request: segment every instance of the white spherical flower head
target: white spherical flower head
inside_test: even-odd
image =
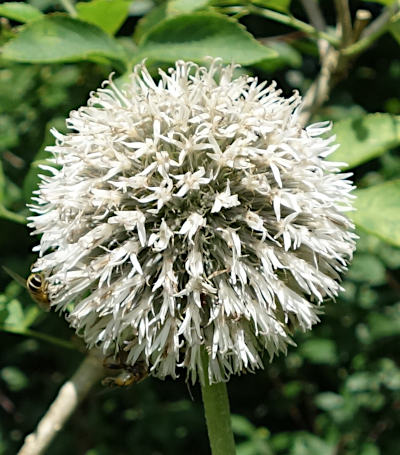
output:
[[[128,84],[119,90],[110,80],[90,96],[88,105],[72,112],[66,123],[72,132],[65,136],[54,130],[57,145],[47,148],[53,153],[55,166],[43,166],[51,175],[43,176],[31,210],[35,213],[30,222],[35,234],[42,234],[35,270],[43,272],[52,307],[66,312],[68,320],[89,346],[101,349],[105,355],[123,351],[127,363],[145,362],[153,375],[162,378],[168,375],[176,377],[180,367],[185,367],[192,381],[206,373],[212,383],[227,380],[231,374],[262,367],[262,357],[265,351],[271,356],[287,349],[293,327],[309,330],[318,321],[319,305],[324,299],[335,297],[340,289],[338,281],[353,253],[355,241],[352,224],[345,215],[351,206],[349,174],[339,174],[338,164],[323,159],[336,149],[333,140],[319,137],[330,128],[328,124],[314,124],[303,130],[298,119],[300,97],[283,98],[275,83],[268,85],[248,76],[232,78],[236,65],[224,67],[217,58],[208,69],[189,62],[178,61],[167,73],[160,71],[160,82],[154,81],[143,64],[136,66]],[[203,372],[201,350],[209,352],[208,372]]]

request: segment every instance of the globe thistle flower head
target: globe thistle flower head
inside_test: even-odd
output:
[[[154,82],[143,63],[135,67],[129,83],[119,90],[110,79],[91,95],[87,105],[71,113],[67,123],[71,132],[65,135],[53,130],[57,145],[48,148],[57,166],[43,166],[51,174],[43,176],[31,209],[30,225],[41,238],[35,270],[43,272],[52,307],[66,312],[68,320],[89,346],[101,349],[105,355],[124,351],[127,363],[146,362],[152,375],[162,378],[168,375],[176,377],[180,367],[185,367],[193,382],[207,374],[211,383],[227,380],[231,374],[261,368],[264,351],[271,357],[288,347],[293,326],[308,331],[318,320],[319,306],[325,298],[334,298],[340,289],[338,281],[353,253],[355,236],[345,212],[351,209],[349,174],[339,174],[338,164],[323,159],[336,149],[333,138],[320,137],[330,126],[324,122],[303,129],[297,120],[301,100],[297,93],[286,99],[275,86],[248,76],[233,78],[235,65],[224,67],[217,58],[207,69],[190,62],[179,61],[167,72],[160,71],[160,82]],[[203,371],[201,353],[204,348],[209,354],[208,372]]]

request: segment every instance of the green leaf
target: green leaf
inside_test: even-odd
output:
[[[4,322],[4,326],[9,326],[15,328],[19,328],[24,329],[24,313],[21,304],[17,299],[13,299],[7,304],[8,315]]]
[[[210,0],[169,0],[167,3],[167,11],[168,15],[190,13],[194,11],[202,9],[210,4]]]
[[[3,380],[7,385],[9,389],[14,392],[18,392],[28,386],[28,379],[26,376],[19,368],[11,366],[6,367],[2,368],[0,375]]]
[[[43,17],[43,15],[40,10],[29,4],[20,2],[7,2],[0,5],[0,16],[6,17],[10,19],[14,20],[18,22],[26,23],[34,21]]]
[[[332,392],[325,392],[318,394],[315,398],[315,402],[317,406],[321,409],[325,411],[330,411],[341,408],[344,404],[344,400],[342,396]]]
[[[0,160],[0,204],[2,204],[3,203],[5,186],[5,178],[3,170],[2,162]]]
[[[355,118],[341,120],[335,124],[332,131],[337,137],[336,142],[340,144],[340,148],[329,157],[330,160],[347,163],[350,168],[356,166],[379,156],[400,144],[400,116],[395,116],[388,114],[370,114],[354,119]]]
[[[357,210],[350,215],[355,224],[361,229],[380,238],[385,241],[396,246],[400,246],[400,179],[358,190],[353,193],[357,196],[354,205]]]
[[[398,43],[400,44],[400,19],[397,19],[396,21],[392,23],[390,27],[390,31],[393,36]]]
[[[300,381],[293,380],[286,383],[283,387],[282,391],[284,396],[290,399],[293,399],[298,396],[303,391],[303,387],[304,387],[303,383]]]
[[[379,363],[379,374],[382,384],[386,387],[392,390],[400,391],[400,369],[397,365],[395,361],[389,358],[382,358]]]
[[[257,6],[258,6],[279,11],[284,12],[288,12],[290,7],[291,1],[292,0],[258,0],[257,2]]]
[[[383,314],[375,312],[369,313],[368,318],[368,324],[370,331],[371,336],[373,340],[377,340],[388,337],[396,336],[400,336],[400,318],[399,305],[393,309],[396,311],[390,311],[386,310]]]
[[[246,418],[243,416],[234,414],[231,416],[232,428],[233,432],[238,435],[241,436],[246,437],[252,437],[256,430],[256,429],[252,423]]]
[[[274,40],[270,39],[272,40],[268,40],[268,44],[269,48],[273,49],[278,54],[276,58],[270,58],[257,63],[255,64],[256,68],[267,73],[271,73],[279,69],[283,68],[287,66],[297,68],[301,66],[302,62],[302,57],[300,53],[290,45],[282,41]]]
[[[276,453],[281,453],[282,451],[286,451],[283,453],[288,453],[289,446],[291,445],[292,435],[292,433],[288,432],[282,432],[272,436],[271,443],[272,446]]]
[[[365,443],[362,447],[360,453],[360,455],[380,455],[381,453],[379,449],[375,444],[371,443]]]
[[[133,36],[136,43],[142,42],[145,37],[150,31],[153,27],[157,25],[167,17],[167,3],[163,3],[158,6],[152,9],[149,13],[139,20],[134,32]]]
[[[317,364],[327,364],[332,365],[337,364],[338,358],[335,345],[333,341],[328,339],[318,338],[313,338],[306,341],[300,345],[300,354],[306,359],[312,363]]]
[[[277,55],[274,51],[260,44],[239,24],[235,20],[216,13],[199,12],[199,13],[181,15],[163,20],[161,23],[151,29],[139,46],[137,60],[147,57],[166,62],[173,62],[179,59],[184,59],[202,62],[205,56],[220,57],[226,62],[234,62],[242,64],[251,64],[264,59],[273,57]]]
[[[131,1],[119,0],[94,0],[90,2],[80,2],[76,4],[76,9],[78,13],[78,18],[89,23],[96,25],[110,35],[114,35],[119,29],[128,15],[130,5]]]
[[[379,382],[374,374],[369,372],[357,372],[348,377],[346,381],[345,386],[348,391],[352,393],[358,393],[368,391],[379,391]]]
[[[55,117],[48,122],[44,130],[45,134],[42,145],[31,163],[28,171],[25,176],[23,184],[23,195],[26,203],[31,203],[32,191],[36,190],[40,181],[38,174],[45,174],[47,173],[39,168],[39,164],[46,164],[54,166],[54,163],[49,163],[48,160],[51,156],[50,153],[45,150],[47,146],[54,144],[55,139],[51,132],[51,128],[56,128],[59,132],[66,133],[67,131],[65,120],[63,117]]]
[[[38,304],[34,303],[27,308],[24,314],[24,317],[23,326],[25,330],[29,328],[37,319],[42,313],[41,309],[39,309]]]
[[[36,63],[51,63],[70,62],[86,60],[92,60],[96,61],[100,58],[123,61],[125,57],[124,52],[117,42],[100,29],[94,25],[62,15],[53,15],[33,22],[27,25],[22,32],[18,34],[16,38],[8,42],[3,48],[2,57],[14,61]]]
[[[388,6],[394,3],[397,0],[363,0],[370,3],[379,3]]]
[[[354,281],[371,284],[371,286],[375,286],[384,285],[386,282],[386,270],[381,260],[377,257],[375,255],[363,253],[357,253],[354,257],[353,261],[348,272],[347,277]]]
[[[316,436],[309,433],[303,432],[299,432],[295,434],[293,447],[289,455],[334,455],[335,451],[335,448],[322,439]]]
[[[134,32],[134,39],[139,44],[155,25],[156,26],[168,17],[192,12],[204,8],[211,0],[170,0],[170,1],[162,3],[149,11],[150,12],[139,20]]]

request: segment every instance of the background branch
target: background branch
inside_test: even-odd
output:
[[[325,19],[319,6],[316,0],[302,0],[302,4],[305,11],[311,23],[317,30],[322,31],[326,30],[326,24]],[[328,50],[329,46],[329,42],[323,38],[319,38],[317,42],[320,56],[321,59]]]
[[[261,16],[274,21],[290,26],[302,31],[311,36],[318,38],[322,38],[329,42],[333,45],[337,45],[338,41],[336,37],[325,32],[317,30],[314,26],[290,16],[271,10],[263,8],[258,7],[254,5],[250,5],[245,8],[250,12],[250,13]],[[244,10],[240,6],[239,9]]]
[[[316,0],[301,0],[301,2],[305,11],[306,12],[311,24],[318,30],[326,30],[326,24],[325,19]]]
[[[355,22],[354,20],[353,36],[352,40],[353,42],[357,41],[360,37],[363,31],[369,23],[371,21],[372,15],[370,11],[362,9],[358,9],[356,13]]]
[[[394,4],[384,10],[381,15],[374,20],[370,25],[365,28],[361,35],[361,39],[343,50],[343,54],[347,56],[352,56],[356,55],[360,53],[366,49],[377,39],[384,33],[385,33],[390,23],[393,18],[400,10],[400,0],[397,0]]]
[[[339,52],[326,40],[320,37],[318,40],[318,46],[321,65],[321,70],[317,77],[308,90],[303,99],[302,109],[299,117],[300,123],[304,126],[307,124],[313,112],[327,100],[329,95],[331,84],[331,79],[333,74],[337,67],[339,59]],[[318,4],[315,0],[302,0],[302,4],[310,21],[320,31],[322,27],[326,28],[326,23]]]
[[[350,11],[349,7],[348,0],[335,0],[335,4],[337,13],[337,21],[340,25],[341,31],[341,37],[342,47],[344,47],[351,43],[352,37],[352,25]]]
[[[329,48],[321,62],[321,69],[319,74],[308,90],[303,100],[302,110],[299,117],[300,122],[303,126],[307,124],[312,114],[316,110],[329,98],[332,78],[338,66],[339,60],[339,52],[332,48]]]
[[[362,32],[361,38],[364,39],[370,36],[384,28],[391,19],[400,9],[400,0],[396,0],[391,6],[385,8],[381,14]]]
[[[85,397],[93,385],[100,380],[104,374],[104,370],[102,364],[96,356],[91,352],[83,361],[72,377],[61,388],[56,398],[46,413],[38,424],[36,430],[26,437],[24,444],[17,455],[39,455],[45,452],[52,441],[65,424],[78,405]]]
[[[337,50],[327,43],[328,48],[325,54],[320,52],[321,65],[321,69],[319,74],[308,90],[303,100],[303,104],[302,111],[299,116],[300,122],[304,125],[308,122],[312,114],[329,98],[329,94],[333,83],[338,81],[347,73],[349,66],[356,56],[362,51],[366,49],[382,34],[386,31],[387,26],[394,14],[398,12],[400,3],[398,0],[395,5],[386,9],[375,21],[365,28],[363,33],[361,34],[364,38],[340,50]],[[336,0],[340,24],[338,24],[342,30],[342,41],[344,44],[347,39],[348,27],[350,31],[350,43],[353,38],[353,32],[351,28],[351,20],[349,11],[345,12],[345,2],[348,10],[347,0]],[[372,29],[372,35],[368,32]],[[379,27],[375,26],[379,23]]]

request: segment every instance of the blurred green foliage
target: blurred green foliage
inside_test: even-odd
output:
[[[308,334],[296,333],[297,348],[291,347],[287,356],[266,364],[265,371],[232,379],[229,384],[233,426],[240,455],[397,455],[400,445],[400,260],[399,237],[400,189],[399,122],[400,67],[399,44],[389,35],[385,35],[354,63],[353,68],[332,91],[330,100],[314,118],[337,120],[336,131],[342,142],[337,157],[352,163],[355,181],[359,187],[359,211],[355,216],[360,236],[357,253],[343,284],[344,291],[336,303],[328,302],[321,323]],[[287,95],[295,88],[304,93],[318,72],[315,43],[301,36],[280,40],[270,38],[291,33],[290,27],[251,15],[240,17],[241,24],[221,13],[219,6],[241,3],[217,1],[185,2],[115,1],[111,15],[104,16],[105,0],[78,3],[79,22],[65,16],[45,16],[41,13],[53,13],[60,5],[44,0],[32,0],[24,6],[0,5],[0,14],[7,17],[1,21],[0,43],[7,49],[0,62],[0,241],[1,263],[26,277],[34,257],[30,250],[35,243],[24,224],[28,211],[25,206],[37,184],[38,165],[46,158],[45,146],[53,141],[48,129],[55,127],[62,131],[69,111],[85,103],[89,93],[115,69],[120,77],[139,59],[151,55],[150,68],[175,58],[181,50],[190,53],[190,39],[227,59],[235,58],[251,66],[245,69],[264,79],[275,79]],[[178,381],[148,379],[127,390],[94,389],[48,450],[50,454],[115,455],[138,453],[154,455],[184,453],[197,455],[209,453],[208,443],[199,389]],[[0,270],[0,305],[1,348],[0,359],[0,454],[14,454],[52,401],[59,387],[75,370],[83,357],[82,346],[58,314],[40,312],[22,287]],[[74,49],[46,48],[47,42],[39,43],[41,51],[31,56],[37,29],[48,30],[49,25],[54,33],[67,28],[77,41]],[[187,20],[190,13],[192,26],[206,20],[210,29],[217,23],[219,31],[216,42],[206,29],[191,32],[182,28],[173,36],[174,46],[165,53],[164,37]],[[257,3],[284,13],[290,7],[301,19],[306,19],[299,3],[271,1]],[[330,2],[322,2],[329,22],[334,23],[334,11]],[[359,2],[376,16],[382,10],[378,4]],[[269,46],[263,48],[252,36],[269,38]],[[235,38],[242,44],[234,49]],[[85,39],[90,30],[92,42]]]

